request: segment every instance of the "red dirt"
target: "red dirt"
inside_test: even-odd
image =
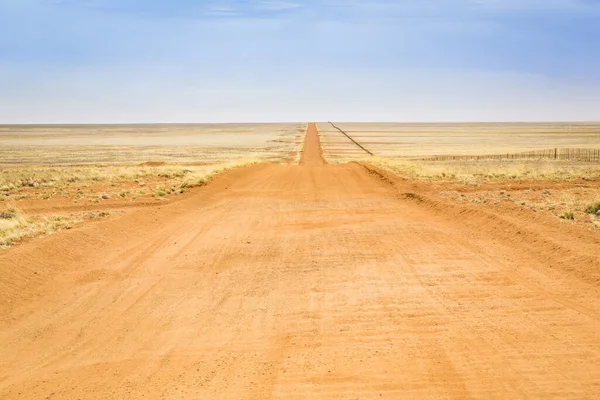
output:
[[[308,126],[301,165],[263,164],[227,172],[179,202],[133,212],[20,245],[0,253],[0,399],[144,398],[253,399],[544,398],[595,398],[600,386],[600,272],[598,235],[518,210],[454,204],[430,197],[428,184],[406,181],[371,166],[358,164],[324,165],[315,126]]]
[[[306,137],[305,138],[300,161],[300,164],[307,165],[319,165],[326,164],[322,154],[322,150],[318,130],[315,123],[309,123],[307,127]]]

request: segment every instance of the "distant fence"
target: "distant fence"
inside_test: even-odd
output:
[[[349,135],[344,131],[340,128],[338,127],[330,121],[327,122],[334,128],[340,132],[344,135],[357,146],[364,151],[370,155],[373,156],[374,154],[370,151],[364,147]]]
[[[450,155],[434,156],[422,158],[423,161],[441,161],[464,160],[502,160],[525,159],[569,160],[587,162],[600,162],[600,149],[580,148],[556,148],[552,149],[537,150],[515,153],[507,153],[487,155],[458,155],[454,156]]]

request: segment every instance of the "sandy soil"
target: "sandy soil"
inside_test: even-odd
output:
[[[596,398],[600,388],[600,286],[599,236],[523,210],[456,203],[430,198],[427,183],[410,182],[365,164],[323,164],[314,124],[309,126],[301,165],[263,164],[229,171],[179,202],[139,210],[26,243],[0,253],[0,398],[5,399],[155,399],[272,399],[531,398]]]

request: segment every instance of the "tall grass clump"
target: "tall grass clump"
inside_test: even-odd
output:
[[[20,240],[21,238],[29,233],[30,228],[32,221],[28,220],[20,211],[14,208],[10,208],[0,213],[0,247],[6,247],[16,241]]]
[[[587,213],[592,214],[597,214],[600,210],[600,201],[587,205],[584,211]]]
[[[561,219],[570,220],[575,220],[574,213],[570,211],[568,211],[559,216]]]
[[[15,208],[8,208],[0,213],[0,248],[5,248],[27,237],[38,235],[49,235],[60,230],[71,229],[74,224],[81,221],[80,217],[73,215],[50,215],[33,218],[25,215],[23,212]]]

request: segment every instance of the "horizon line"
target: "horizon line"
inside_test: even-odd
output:
[[[388,121],[380,120],[376,121],[372,120],[366,121],[334,120],[327,121],[307,120],[288,121],[230,121],[176,122],[77,122],[30,122],[8,123],[0,122],[0,126],[4,127],[11,126],[80,126],[103,125],[110,126],[129,125],[219,125],[282,124],[322,123],[328,123],[330,122],[352,124],[453,124],[533,124],[556,123],[570,123],[577,124],[596,123],[600,124],[600,120],[515,120],[495,121],[491,120],[487,121],[468,120],[458,121]]]

